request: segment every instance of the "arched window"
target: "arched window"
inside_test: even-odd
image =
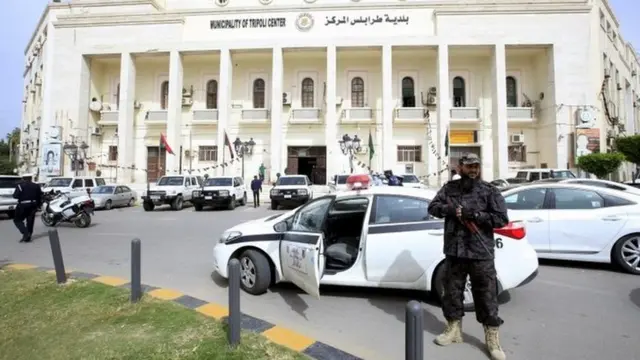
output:
[[[461,76],[456,76],[453,80],[453,107],[466,107],[466,88],[465,81]]]
[[[262,109],[266,108],[265,103],[265,81],[260,78],[254,80],[253,85],[253,109]]]
[[[120,83],[117,84],[116,93],[116,102],[115,107],[119,109],[120,103]]]
[[[415,93],[415,84],[413,78],[409,77],[404,77],[402,80],[402,107],[407,108],[414,107],[416,106]]]
[[[161,109],[166,110],[168,107],[169,86],[169,81],[163,81],[161,85]]]
[[[364,80],[360,77],[356,77],[351,80],[351,107],[365,107],[365,98],[364,100],[365,93]]]
[[[301,87],[301,104],[302,108],[314,108],[314,83],[313,79],[309,78],[305,78],[302,82]]]
[[[217,109],[218,104],[217,101],[218,84],[216,80],[211,80],[207,82],[206,91],[206,108],[209,109]]]
[[[518,107],[518,99],[517,86],[517,82],[515,78],[511,76],[507,76],[506,79],[506,99],[507,107]]]

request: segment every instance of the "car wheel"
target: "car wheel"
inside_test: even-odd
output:
[[[272,201],[271,204],[271,209],[273,210],[277,210],[278,208],[278,203],[274,201]]]
[[[236,205],[236,200],[235,196],[233,196],[229,203],[228,208],[228,210],[234,210]]]
[[[265,293],[271,283],[272,275],[268,260],[263,254],[255,250],[247,250],[239,257],[240,265],[240,284],[242,289],[246,292],[253,295],[259,295]]]
[[[149,202],[144,202],[143,205],[144,210],[147,211],[153,211],[155,207],[155,205],[153,203]]]
[[[444,296],[444,287],[445,267],[442,262],[438,267],[435,274],[432,287],[432,291],[436,293],[438,299],[442,304]],[[473,295],[471,291],[471,285],[468,277],[465,286],[463,307],[466,312],[474,311],[475,306],[474,305]]]
[[[630,234],[619,239],[614,246],[612,256],[612,260],[620,266],[621,266],[623,270],[631,274],[640,275],[640,234]]]
[[[104,209],[105,207],[105,210],[111,210],[112,206],[112,202],[113,201],[109,200],[105,203]]]
[[[203,210],[203,205],[199,204],[194,204],[194,207],[195,211],[199,211],[198,212]]]
[[[44,225],[48,227],[56,226],[55,225],[55,223],[52,218],[49,217],[47,212],[43,211],[41,214],[41,219]]]
[[[13,219],[15,216],[15,211],[7,211],[6,214],[8,218],[9,219]]]
[[[171,205],[172,209],[176,211],[179,211],[183,209],[184,203],[183,199],[180,195],[179,197],[178,195]]]
[[[135,199],[133,198],[131,198],[128,203],[127,206],[128,207],[132,207],[135,203]]]
[[[243,197],[240,204],[243,206],[245,206],[247,202],[247,196],[246,192],[244,192]]]

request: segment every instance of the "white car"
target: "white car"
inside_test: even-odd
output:
[[[443,250],[444,221],[428,216],[427,209],[429,202],[437,194],[434,190],[409,189],[402,187],[372,187],[368,189],[344,192],[322,196],[295,210],[238,225],[224,232],[213,249],[214,270],[224,278],[228,278],[228,262],[234,258],[239,259],[242,269],[241,286],[246,292],[256,295],[264,293],[273,282],[290,281],[310,294],[319,297],[319,284],[422,290],[439,289],[438,294],[442,295],[444,270],[441,265],[444,259]],[[499,281],[499,292],[509,290],[527,282],[537,274],[538,262],[534,249],[530,246],[522,223],[512,222],[506,228],[495,230],[496,254],[496,265]],[[473,307],[472,295],[468,286],[465,295],[465,305],[468,309]]]
[[[411,188],[415,188],[424,189],[428,187],[423,184],[422,184],[417,176],[412,174],[406,174],[402,175],[398,175],[402,180],[402,186],[404,187]]]
[[[562,183],[541,183],[523,186],[502,192],[511,217],[518,217],[526,222],[528,240],[537,252],[539,258],[607,263],[619,264],[626,272],[640,275],[640,196],[613,189],[561,182]]]
[[[106,184],[104,179],[99,177],[83,176],[77,176],[73,177],[52,177],[42,190],[45,194],[52,191],[64,193],[68,196],[72,198],[79,196],[83,196],[87,195],[87,190],[90,190],[97,186],[103,186]]]
[[[9,218],[13,218],[15,215],[15,209],[17,205],[18,201],[12,197],[17,184],[23,180],[20,176],[12,175],[0,175],[0,214],[5,213]]]
[[[230,210],[234,210],[237,204],[243,206],[247,204],[247,193],[243,179],[240,177],[224,176],[212,177],[205,180],[202,188],[193,191],[193,197],[192,201],[196,211],[202,211],[205,206],[218,207],[226,207]]]
[[[271,209],[276,211],[279,205],[287,206],[288,205],[300,205],[305,204],[313,198],[313,194],[312,183],[306,175],[286,175],[279,177],[274,186],[270,191]]]
[[[623,191],[631,194],[640,195],[640,189],[626,184],[610,181],[608,180],[594,179],[576,178],[574,179],[551,179],[541,180],[535,183],[565,183],[578,184],[596,187],[613,189],[614,190]]]
[[[190,175],[175,175],[171,176],[162,176],[155,185],[150,185],[148,189],[142,192],[143,209],[146,211],[153,211],[158,206],[169,204],[171,209],[177,211],[181,210],[186,202],[191,202],[194,191],[200,189],[203,181],[202,177]]]

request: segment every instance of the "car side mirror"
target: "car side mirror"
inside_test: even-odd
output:
[[[274,225],[274,230],[279,233],[282,233],[287,231],[287,226],[286,222],[279,222]]]
[[[330,185],[335,185],[335,182],[334,181],[330,181],[329,184]]]

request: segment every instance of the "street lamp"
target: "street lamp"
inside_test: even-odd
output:
[[[236,154],[241,158],[242,164],[242,177],[244,180],[245,174],[245,168],[244,163],[245,159],[245,155],[252,155],[253,149],[256,144],[252,137],[250,140],[245,142],[241,141],[238,136],[233,143],[235,148]]]
[[[74,170],[76,176],[78,176],[81,165],[83,165],[86,158],[86,150],[90,147],[84,141],[79,145],[76,144],[75,140],[70,143],[66,142],[63,147],[64,153],[71,159],[72,163],[72,170]]]
[[[354,171],[354,166],[353,162],[355,158],[355,154],[362,150],[361,145],[361,139],[356,134],[352,139],[348,134],[344,134],[339,142],[340,148],[343,154],[349,157],[350,170],[352,174]]]

